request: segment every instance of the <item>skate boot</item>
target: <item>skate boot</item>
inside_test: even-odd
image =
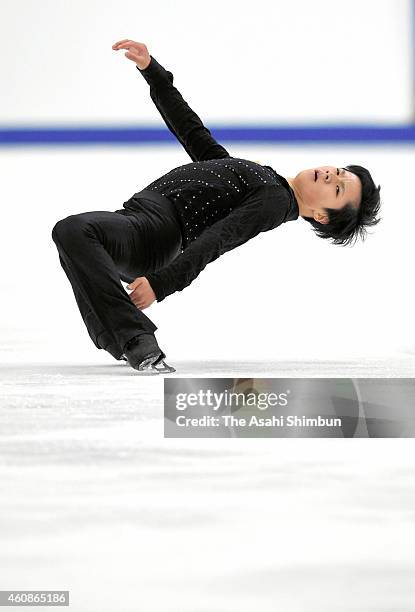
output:
[[[128,342],[124,348],[124,353],[130,366],[142,374],[154,374],[174,372],[176,370],[164,362],[165,354],[160,348],[153,334],[146,333],[135,337]]]

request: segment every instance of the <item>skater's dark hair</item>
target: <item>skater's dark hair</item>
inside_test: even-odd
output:
[[[328,215],[329,220],[327,224],[320,223],[311,217],[302,217],[306,220],[311,223],[317,236],[327,239],[331,239],[333,244],[345,246],[353,246],[359,237],[364,241],[367,236],[367,227],[371,227],[377,225],[382,218],[377,217],[381,206],[380,193],[381,186],[376,187],[369,171],[364,167],[357,165],[350,165],[345,168],[359,177],[362,185],[362,195],[360,204],[357,208],[350,202],[339,210],[324,208]]]

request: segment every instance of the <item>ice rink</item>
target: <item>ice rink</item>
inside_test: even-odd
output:
[[[2,215],[1,426],[0,430],[1,482],[0,539],[1,589],[66,589],[71,591],[71,608],[80,612],[124,611],[169,612],[242,612],[283,610],[287,612],[413,612],[415,461],[412,440],[236,439],[179,440],[163,439],[163,377],[138,377],[129,366],[96,349],[88,337],[50,235],[56,220],[86,210],[114,210],[157,176],[188,160],[177,148],[121,148],[109,151],[102,149],[0,151]],[[190,287],[146,311],[158,326],[158,340],[177,371],[173,376],[414,377],[415,369],[412,286],[414,205],[407,177],[411,176],[415,156],[410,148],[343,148],[305,147],[301,153],[289,147],[232,146],[231,154],[268,163],[286,177],[321,163],[357,163],[376,168],[375,175],[382,187],[384,221],[365,244],[347,250],[320,243],[303,221],[278,229],[211,264]],[[275,284],[269,282],[270,269],[276,272]]]

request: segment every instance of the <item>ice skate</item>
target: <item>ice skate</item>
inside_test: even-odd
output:
[[[150,375],[154,375],[166,373],[171,373],[177,371],[173,367],[168,365],[160,355],[154,362],[154,357],[147,358],[143,361],[135,368],[139,374]]]
[[[164,359],[160,359],[157,363],[152,365],[153,369],[157,370],[158,373],[171,373],[176,371],[176,369],[165,362]]]
[[[146,374],[150,375],[175,371],[176,370],[164,362],[165,354],[160,348],[153,334],[146,333],[135,337],[128,342],[124,349],[124,353],[130,366],[136,370],[141,374]]]

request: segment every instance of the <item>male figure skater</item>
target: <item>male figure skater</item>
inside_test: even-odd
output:
[[[368,170],[355,164],[339,168],[327,166],[302,171],[293,178],[284,178],[272,168],[245,159],[232,157],[213,137],[173,84],[173,74],[162,67],[142,43],[126,39],[113,44],[112,50],[125,50],[125,56],[132,61],[150,86],[150,95],[168,128],[177,138],[193,161],[173,169],[124,202],[123,208],[115,211],[94,211],[71,215],[57,222],[51,233],[58,250],[60,262],[71,283],[78,306],[89,334],[97,348],[106,350],[117,359],[124,359],[141,374],[175,371],[164,362],[166,355],[159,347],[154,334],[157,327],[142,311],[153,303],[187,287],[207,265],[226,252],[241,245],[259,234],[301,217],[310,222],[319,237],[331,239],[334,244],[352,244],[359,237],[365,239],[366,228],[379,222],[380,186],[376,187]],[[129,283],[130,294],[126,293],[119,279]]]

